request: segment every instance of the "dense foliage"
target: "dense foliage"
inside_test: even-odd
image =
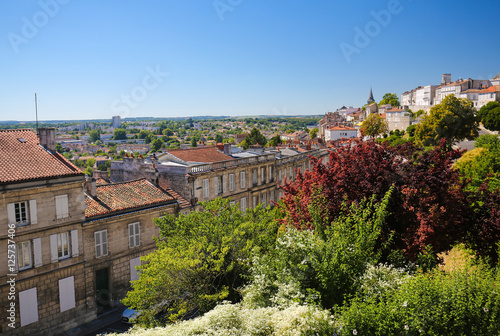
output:
[[[141,317],[146,324],[152,324],[153,312],[150,308],[159,302],[170,300],[169,316],[172,320],[194,311],[201,313],[208,311],[218,302],[224,299],[239,301],[240,293],[236,290],[244,284],[244,277],[248,272],[249,266],[247,262],[253,252],[269,250],[274,244],[278,227],[276,220],[276,210],[268,210],[258,207],[254,210],[249,209],[246,213],[239,212],[235,205],[229,205],[229,200],[217,199],[211,202],[201,204],[205,210],[178,216],[168,215],[155,220],[160,229],[160,239],[158,243],[158,249],[144,258],[140,279],[133,282],[132,289],[123,301],[127,306],[146,311]]]
[[[386,121],[377,113],[372,113],[364,120],[361,126],[360,131],[363,136],[375,137],[381,134],[388,133],[388,125]]]
[[[496,101],[492,101],[481,107],[478,113],[478,117],[481,122],[486,129],[493,131],[500,131],[500,102]]]
[[[448,149],[456,142],[461,141],[465,139],[472,140],[478,136],[478,119],[476,116],[476,111],[471,101],[466,99],[457,98],[452,94],[445,97],[440,104],[433,106],[430,110],[430,114],[423,117],[421,122],[416,126],[415,137],[419,143],[425,146],[435,145],[439,144],[442,139],[446,140]]]

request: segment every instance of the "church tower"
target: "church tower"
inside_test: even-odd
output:
[[[375,102],[372,91],[372,87],[370,90],[370,95],[367,101],[367,104],[371,104],[371,103]]]

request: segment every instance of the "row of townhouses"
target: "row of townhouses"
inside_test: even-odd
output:
[[[295,171],[309,169],[311,155],[327,161],[327,151],[323,148],[283,147],[264,151],[261,147],[247,151],[239,151],[227,145],[223,148],[208,147],[185,150],[172,150],[160,155],[147,158],[128,158],[112,163],[111,181],[86,177],[77,167],[55,151],[54,128],[39,129],[38,135],[29,130],[0,130],[0,209],[0,257],[4,260],[0,265],[0,305],[5,308],[0,311],[0,333],[7,335],[57,335],[96,318],[114,306],[130,288],[130,282],[138,278],[136,266],[141,265],[140,257],[155,249],[154,237],[160,232],[152,220],[165,214],[177,214],[199,209],[199,202],[223,196],[238,204],[243,211],[260,203],[269,205],[281,195],[277,183],[294,177]]]
[[[479,110],[483,106],[492,101],[500,101],[500,73],[490,79],[464,79],[460,78],[453,82],[451,74],[443,74],[440,85],[432,85],[420,86],[412,90],[405,92],[401,95],[401,105],[406,106],[414,111],[421,110],[428,112],[432,106],[439,104],[448,95],[452,94],[459,98],[466,98],[472,101],[475,108]]]

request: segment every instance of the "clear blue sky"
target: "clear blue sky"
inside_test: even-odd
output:
[[[168,117],[210,115],[275,115],[322,114],[345,105],[360,106],[366,102],[371,85],[377,102],[387,92],[401,93],[418,85],[439,84],[442,73],[451,73],[453,78],[491,78],[500,71],[500,1],[494,0],[477,2],[450,0],[375,0],[301,0],[136,0],[45,0],[37,1],[1,0],[0,8],[0,120],[34,120],[34,92],[38,94],[39,120],[70,119],[109,119],[114,115],[125,117]],[[355,28],[370,39],[358,38]],[[373,14],[380,13],[378,23]]]

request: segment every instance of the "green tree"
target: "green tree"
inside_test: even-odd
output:
[[[124,129],[118,128],[114,130],[113,137],[114,140],[126,140],[127,138],[126,130]]]
[[[281,137],[278,133],[277,135],[271,138],[268,143],[270,147],[275,147],[282,143]]]
[[[478,117],[481,122],[486,129],[493,131],[500,131],[500,102],[493,101],[488,103],[481,108],[478,113]]]
[[[457,98],[453,95],[447,95],[441,103],[431,108],[429,115],[425,115],[421,123],[417,125],[415,132],[416,141],[425,146],[436,145],[444,138],[449,150],[454,143],[465,139],[472,140],[478,136],[478,122],[475,114],[475,110],[470,100]]]
[[[396,107],[400,106],[399,98],[398,97],[396,93],[385,93],[383,97],[379,104],[379,105],[390,104],[394,107]]]
[[[154,220],[160,229],[160,240],[157,240],[157,250],[142,258],[144,262],[140,267],[141,273],[139,280],[132,282],[133,291],[129,291],[123,303],[130,307],[144,311],[141,318],[147,325],[152,313],[151,306],[168,299],[171,304],[169,310],[170,318],[174,319],[194,310],[201,314],[213,308],[216,303],[225,299],[237,301],[241,298],[238,289],[245,284],[246,277],[249,273],[249,264],[254,253],[264,253],[270,250],[274,245],[279,225],[276,219],[279,214],[278,209],[263,208],[259,205],[256,209],[248,209],[246,213],[239,211],[237,205],[229,205],[229,199],[218,198],[210,202],[201,203],[203,210],[177,216],[169,215]]]
[[[197,147],[197,142],[198,142],[196,138],[194,137],[192,137],[191,140],[191,147]]]
[[[223,138],[221,134],[216,134],[215,137],[215,142],[217,143],[221,143],[223,142]]]
[[[60,143],[56,143],[55,148],[57,152],[62,154],[64,151],[64,149]]]
[[[151,151],[156,152],[160,150],[160,149],[164,144],[164,143],[161,139],[157,138],[151,142]]]
[[[258,129],[254,127],[251,131],[249,135],[245,138],[247,146],[248,145],[249,146],[257,144],[262,146],[266,146],[267,140],[264,135],[261,134],[261,133]]]
[[[169,137],[174,135],[174,132],[169,128],[165,128],[162,132],[162,134]]]
[[[139,139],[145,139],[152,133],[149,131],[145,130],[141,130],[138,135]]]
[[[380,115],[376,113],[372,113],[364,120],[362,124],[360,129],[363,136],[375,137],[381,134],[388,133],[388,127],[387,123]]]
[[[312,139],[316,138],[319,131],[318,128],[313,128],[310,132],[310,138]]]
[[[89,133],[89,140],[91,143],[95,143],[96,141],[100,141],[101,139],[100,137],[101,133],[101,129],[99,128],[92,130]]]

